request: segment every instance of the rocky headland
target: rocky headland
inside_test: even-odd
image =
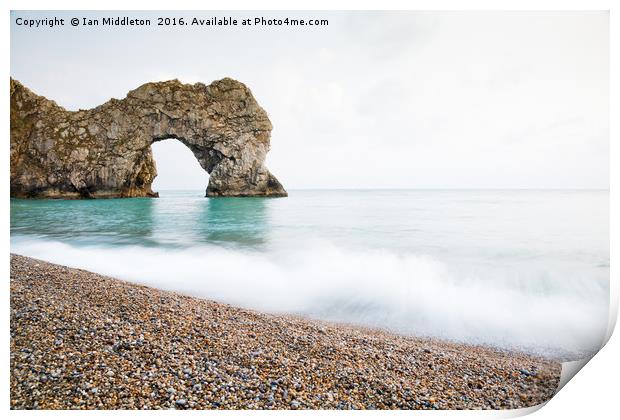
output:
[[[209,84],[184,84],[176,80],[145,84],[129,92],[123,100],[113,99],[93,109],[69,111],[42,96],[38,96],[16,80],[10,79],[10,189],[12,197],[78,198],[129,197],[156,197],[150,185],[157,174],[151,148],[151,143],[172,137],[184,143],[193,153],[202,167],[210,174],[206,196],[287,196],[286,190],[263,164],[270,147],[271,123],[266,112],[260,107],[247,87],[236,80],[225,78]]]
[[[532,406],[545,402],[555,394],[562,368],[559,363],[517,353],[510,353],[487,348],[396,335],[381,331],[315,321],[293,316],[265,314],[129,283],[81,270],[73,269],[12,254],[10,291],[10,405],[12,409],[346,409],[510,409]]]

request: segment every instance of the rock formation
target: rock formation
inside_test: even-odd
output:
[[[10,189],[12,197],[71,198],[126,197],[155,197],[159,195],[151,190],[151,184],[157,174],[151,148],[152,143],[162,139],[175,138],[182,142],[193,152],[200,164],[210,175],[206,195],[210,197],[221,196],[287,196],[286,190],[263,164],[270,145],[271,121],[245,85],[228,77],[207,86],[201,83],[183,84],[176,80],[145,84],[130,92],[121,100],[113,99],[91,110],[68,111],[49,100],[35,94],[16,80],[11,79]]]

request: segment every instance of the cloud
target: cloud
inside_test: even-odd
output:
[[[80,31],[78,36],[70,27],[51,31],[28,31],[13,25],[11,41],[11,74],[29,87],[71,109],[96,106],[112,97],[122,98],[126,92],[147,81],[176,78],[189,83],[210,81],[227,76],[246,82],[274,124],[271,150],[267,160],[269,167],[288,188],[332,187],[417,188],[609,188],[608,89],[608,21],[606,13],[580,12],[260,12],[264,15],[329,18],[329,26],[309,28],[142,28]],[[171,153],[159,157],[168,168],[183,167],[181,154]],[[227,12],[181,12],[177,15],[232,15]],[[130,15],[154,16],[152,12],[126,12]],[[13,12],[29,16],[46,12]],[[241,18],[248,12],[234,12]]]

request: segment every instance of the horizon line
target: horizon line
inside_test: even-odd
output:
[[[485,190],[492,191],[505,191],[509,190],[516,191],[534,191],[532,190],[541,191],[610,191],[610,187],[604,188],[587,188],[567,187],[563,188],[555,187],[526,187],[508,188],[494,187],[492,188],[478,187],[453,188],[447,187],[434,188],[430,187],[407,187],[403,188],[397,187],[371,187],[367,188],[363,187],[307,187],[303,188],[287,188],[287,191],[305,191],[328,190],[332,190],[336,191],[341,190],[365,190],[370,191],[385,190],[422,191],[426,190],[431,191],[436,191],[440,190],[451,191],[459,190],[468,191],[476,190],[481,191]],[[158,191],[194,191],[199,190],[199,188],[157,188]],[[205,188],[200,188],[201,190]]]

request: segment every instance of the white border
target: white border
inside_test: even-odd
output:
[[[619,19],[616,15],[620,9],[613,0],[523,0],[519,1],[499,0],[384,0],[380,1],[362,0],[300,0],[296,1],[268,0],[259,3],[249,0],[209,1],[188,0],[133,2],[126,0],[93,1],[63,0],[49,1],[39,0],[4,0],[2,4],[4,15],[1,21],[0,40],[3,53],[0,59],[5,75],[10,74],[9,58],[10,42],[9,10],[232,10],[509,10],[610,10],[610,75],[611,79],[610,116],[618,116],[618,86],[611,75],[619,74],[617,40]],[[533,414],[532,418],[586,418],[601,419],[612,418],[618,415],[616,379],[620,373],[617,357],[620,353],[620,343],[616,333],[602,351],[585,367],[576,380],[572,380],[543,409]],[[9,84],[7,76],[2,86],[1,120],[4,143],[4,150],[0,155],[3,171],[0,186],[0,196],[4,199],[1,243],[3,279],[9,278],[9,152]],[[230,412],[183,412],[185,416],[202,415],[235,418],[243,415],[287,417],[331,416],[435,416],[439,413],[423,412],[373,412],[345,413],[323,412],[260,412],[242,413]],[[2,295],[4,306],[2,318],[6,336],[2,350],[3,362],[1,366],[3,375],[2,400],[9,404],[9,351],[10,337],[8,333],[9,318],[9,284],[5,281]],[[611,247],[610,272],[612,297],[609,336],[613,330],[617,316],[618,302],[618,287],[616,277],[618,227],[613,216],[610,221]],[[442,417],[458,416],[462,418],[505,417],[526,414],[534,410],[498,411],[440,412]],[[610,118],[610,186],[617,179],[620,170],[612,164],[617,161],[618,149],[615,143],[617,136],[617,118]],[[62,416],[116,416],[120,415],[149,416],[171,416],[170,412],[109,412],[62,412]],[[11,411],[10,415],[27,418],[54,415],[50,412],[23,412]],[[611,187],[610,196],[611,214],[619,214],[618,196]]]

